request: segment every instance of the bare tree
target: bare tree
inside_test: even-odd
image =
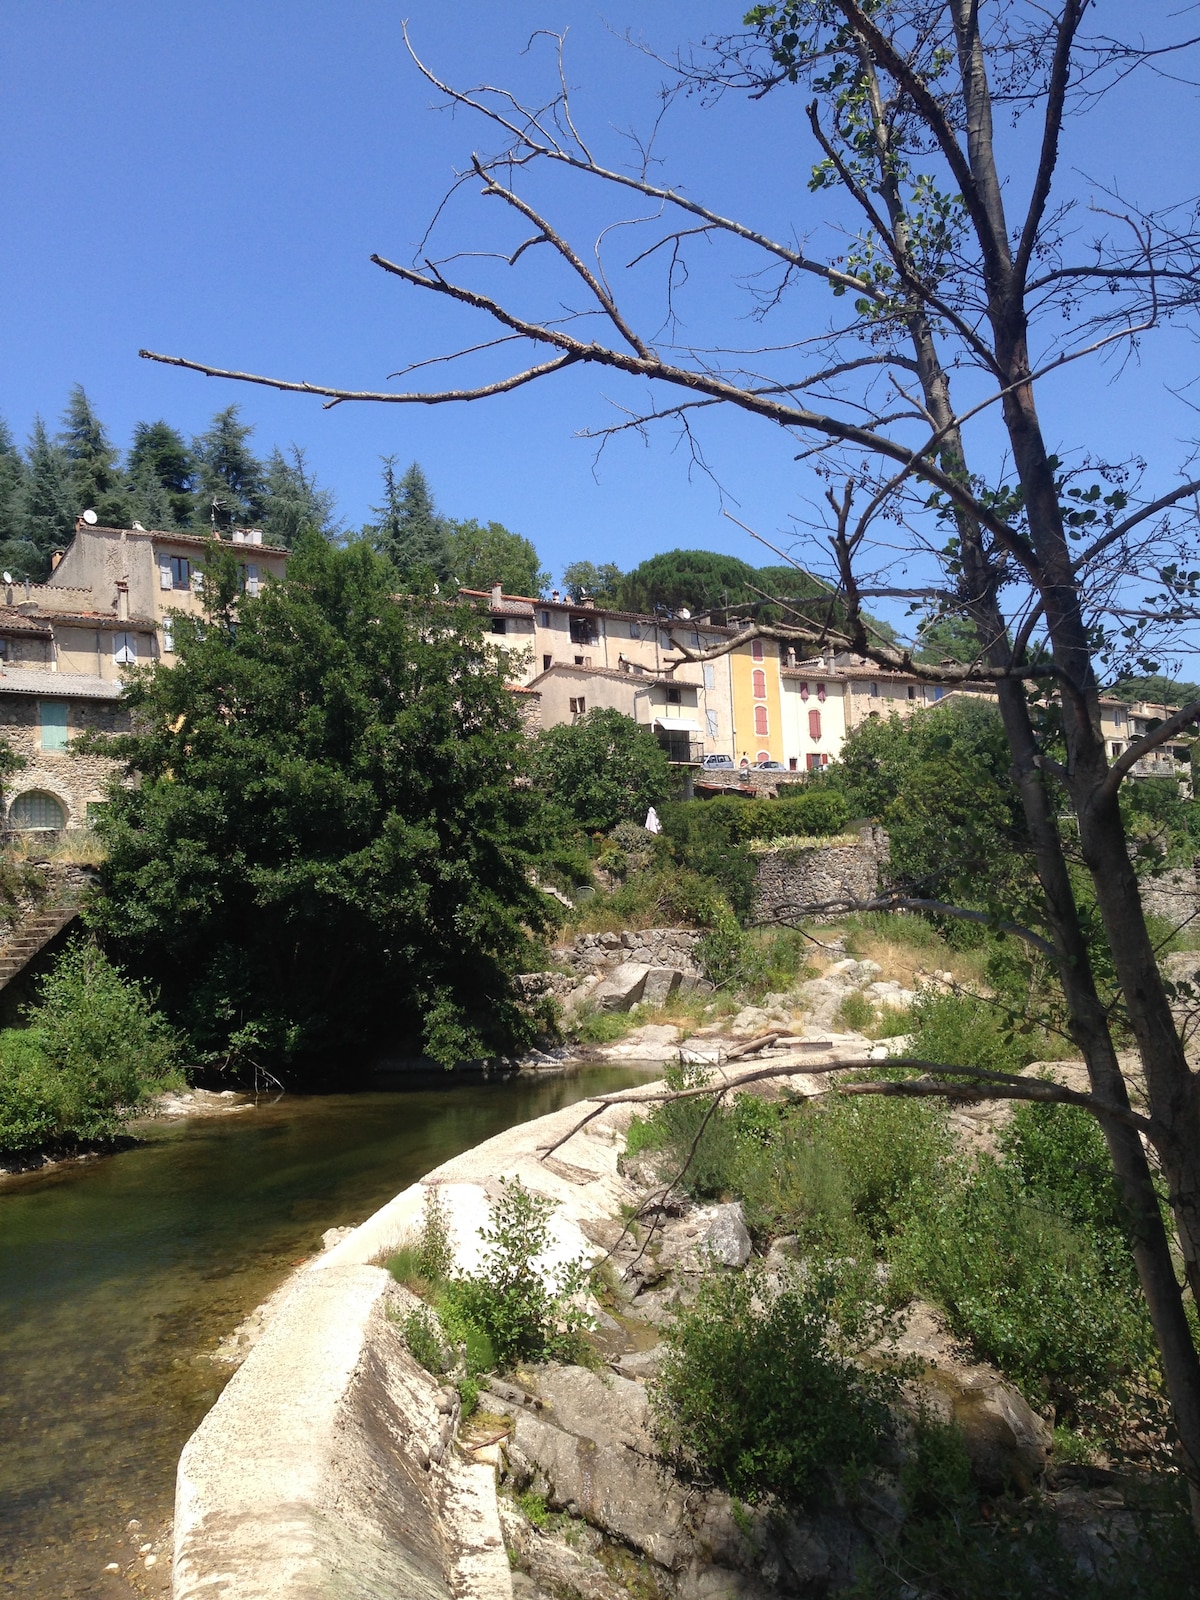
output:
[[[1087,1062],[1092,1093],[1078,1098],[1100,1120],[1129,1217],[1137,1268],[1157,1337],[1196,1518],[1200,1524],[1200,1368],[1184,1304],[1200,1292],[1200,1087],[1187,1061],[1144,917],[1117,796],[1136,763],[1200,718],[1200,701],[1186,706],[1109,763],[1100,725],[1099,675],[1193,645],[1200,577],[1190,566],[1200,475],[1118,462],[1055,459],[1036,402],[1045,376],[1084,359],[1119,364],[1153,331],[1192,316],[1200,296],[1200,224],[1192,201],[1158,212],[1059,173],[1062,144],[1131,72],[1187,71],[1193,39],[1130,42],[1084,31],[1091,0],[785,0],[755,8],[746,33],[711,42],[669,63],[664,115],[675,95],[806,94],[795,118],[812,149],[811,182],[830,223],[820,236],[776,238],[662,180],[651,140],[627,164],[603,162],[576,125],[558,41],[558,78],[544,105],[527,105],[500,88],[456,89],[413,60],[450,106],[477,115],[496,150],[470,157],[411,265],[371,258],[401,282],[459,304],[491,324],[493,336],[440,359],[488,362],[511,349],[532,352],[516,369],[439,390],[359,391],[276,379],[154,354],[190,369],[345,401],[434,404],[493,397],[576,365],[620,373],[659,399],[630,405],[594,437],[670,424],[700,453],[695,429],[709,409],[731,406],[786,431],[824,486],[824,515],[805,548],[825,548],[832,595],[826,616],[742,631],[843,648],[937,682],[995,685],[1040,883],[1042,927],[1032,933],[1057,966],[1072,1036]],[[1133,1111],[1069,871],[1055,791],[1065,791],[1145,1079],[1145,1112]],[[754,349],[683,341],[679,313],[702,244],[763,327],[787,331]],[[873,629],[863,605],[884,594],[906,596],[925,615],[965,619],[981,643],[974,661],[931,667]],[[549,172],[567,173],[617,204],[594,245],[576,243],[537,200]],[[1030,171],[1001,171],[992,124],[998,109],[1035,130]],[[474,194],[492,202],[495,248],[481,251],[474,221],[462,249],[434,247]],[[555,264],[545,312],[529,311],[523,275],[539,256]],[[1151,1159],[1167,1180],[1183,1282],[1156,1202]],[[1000,420],[1008,446],[998,468],[978,425]],[[976,1078],[970,1092],[1026,1096],[1027,1088]],[[917,587],[899,585],[895,567],[919,562],[928,574]],[[511,269],[517,280],[501,297],[478,286]],[[966,1092],[926,1077],[900,1092]],[[614,290],[619,249],[625,290]]]

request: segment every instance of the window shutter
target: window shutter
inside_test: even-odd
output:
[[[173,588],[170,557],[161,557],[159,562],[160,570],[160,590],[169,591]]]
[[[821,714],[819,710],[815,709],[811,709],[808,713],[809,732],[810,738],[817,742],[821,737]]]
[[[246,571],[246,593],[252,597],[257,597],[259,590],[259,583],[258,570],[256,564],[247,564]],[[501,632],[505,631],[502,625],[496,631]]]

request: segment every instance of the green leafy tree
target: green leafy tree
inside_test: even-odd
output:
[[[383,459],[384,498],[382,505],[372,508],[378,521],[365,530],[378,552],[389,560],[402,579],[428,571],[441,581],[449,575],[450,563],[447,545],[448,529],[445,519],[437,512],[427,480],[418,463],[414,462],[401,477],[396,476],[396,456]]]
[[[621,821],[643,821],[650,806],[662,805],[671,790],[671,775],[666,756],[651,732],[615,709],[595,708],[573,722],[542,731],[533,742],[529,765],[534,782],[587,831],[606,830]]]
[[[571,600],[578,602],[586,595],[594,599],[597,605],[613,607],[618,604],[620,588],[624,575],[616,565],[610,562],[597,565],[589,561],[581,560],[567,564],[562,573],[562,586]]]
[[[114,787],[99,827],[106,849],[104,890],[89,915],[106,942],[160,985],[165,1003],[199,1048],[220,1058],[286,1061],[382,1037],[450,1063],[507,1049],[531,1032],[513,981],[526,961],[527,930],[544,926],[546,899],[528,884],[526,866],[541,836],[539,796],[512,781],[524,745],[520,719],[472,612],[419,594],[394,602],[394,572],[360,542],[342,551],[309,533],[297,545],[286,578],[255,599],[237,597],[230,550],[218,546],[206,571],[208,619],[175,623],[176,666],[138,674],[128,692],[137,731],[105,745],[140,776],[136,788]]]
[[[195,497],[198,480],[198,464],[194,453],[180,433],[163,420],[151,423],[140,422],[135,425],[132,442],[126,461],[126,469],[141,521],[145,527],[183,531],[191,527],[196,508]],[[207,515],[202,521],[208,526]]]
[[[494,521],[482,525],[474,518],[450,524],[446,546],[451,578],[458,587],[489,590],[494,582],[500,582],[505,593],[531,597],[537,597],[550,581],[549,573],[541,569],[537,551],[531,542]]]
[[[1124,676],[1107,689],[1106,694],[1130,703],[1144,701],[1157,706],[1181,706],[1200,699],[1200,684],[1171,678],[1161,673]]]
[[[328,539],[334,538],[340,530],[335,518],[335,498],[333,492],[320,486],[307,464],[305,452],[294,443],[286,455],[277,448],[272,451],[266,470],[265,512],[262,521],[263,531],[268,543],[292,548],[303,532],[314,532]]]
[[[617,595],[620,606],[629,611],[652,612],[660,607],[673,613],[685,608],[695,615],[711,613],[715,620],[721,620],[734,608],[751,598],[750,586],[755,577],[755,569],[737,557],[708,551],[676,549],[650,557],[620,579]]]
[[[253,427],[239,422],[240,408],[232,404],[215,415],[208,429],[193,442],[193,451],[198,461],[199,487],[197,498],[197,521],[220,528],[236,526],[260,526],[264,517],[267,489],[263,466],[248,445]]]
[[[969,620],[954,614],[936,617],[920,628],[919,635],[919,647],[913,655],[918,662],[936,664],[947,660],[968,663],[982,659],[983,649],[977,629]]]
[[[102,526],[127,527],[131,519],[128,486],[119,461],[119,453],[110,440],[83,387],[77,383],[72,388],[58,441],[70,466],[70,484],[76,511],[94,509]]]

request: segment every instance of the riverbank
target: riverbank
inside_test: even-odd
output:
[[[253,1110],[260,1098],[231,1090],[214,1091],[193,1089],[167,1092],[157,1097],[126,1124],[126,1131],[110,1139],[47,1145],[30,1151],[7,1154],[0,1152],[0,1191],[4,1179],[85,1163],[132,1149],[140,1143],[147,1128],[155,1123],[224,1116]],[[268,1103],[279,1096],[269,1096]]]

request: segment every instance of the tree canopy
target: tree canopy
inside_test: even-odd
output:
[[[547,902],[527,881],[526,866],[540,843],[540,795],[513,782],[524,748],[520,718],[474,612],[417,592],[394,599],[395,575],[361,541],[341,551],[308,533],[298,543],[286,580],[237,601],[236,624],[228,617],[237,582],[225,550],[207,568],[209,618],[176,620],[174,667],[138,673],[128,692],[138,731],[104,745],[140,775],[136,788],[113,787],[99,827],[108,854],[91,920],[108,945],[160,987],[164,1004],[198,1048],[214,1058],[295,1063],[366,1040],[405,1041],[447,1064],[508,1049],[531,1031],[512,982],[526,962],[527,930],[542,927]]]
[[[543,793],[588,832],[608,830],[622,820],[643,823],[650,807],[662,805],[671,791],[671,775],[666,756],[652,733],[615,709],[595,708],[572,722],[543,730],[534,740],[529,759],[529,772]]]
[[[549,585],[550,575],[541,568],[537,551],[529,540],[493,520],[484,525],[473,519],[451,523],[446,543],[447,558],[453,582],[459,587],[486,590],[498,581],[506,594],[536,597]]]

